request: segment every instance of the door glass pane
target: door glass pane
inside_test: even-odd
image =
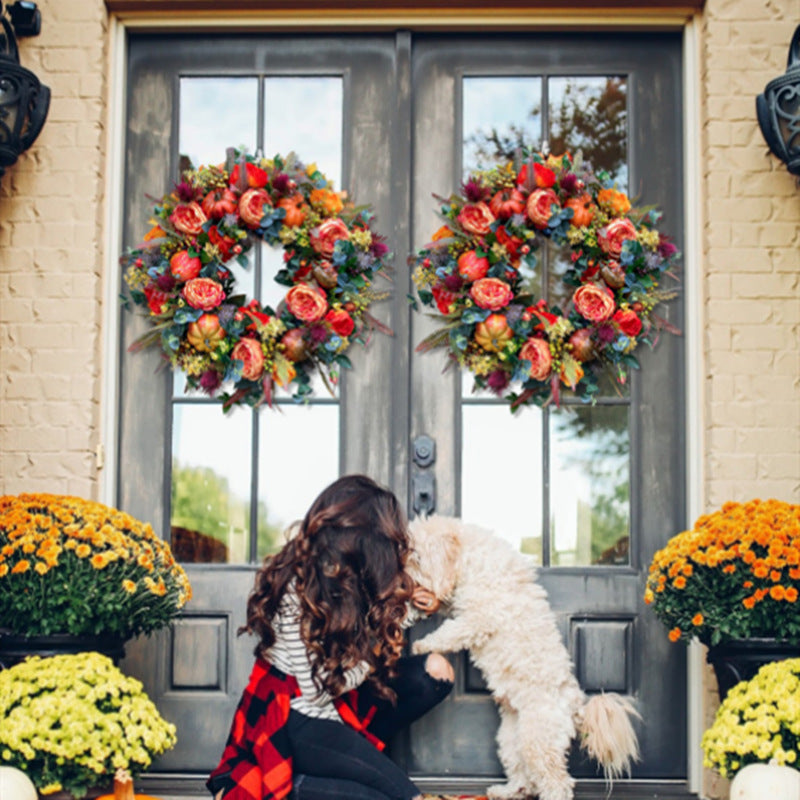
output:
[[[257,555],[259,559],[279,548],[285,540],[284,533],[293,522],[301,519],[312,502],[322,489],[339,476],[339,406],[333,403],[319,403],[313,406],[281,405],[276,413],[263,413],[260,419],[259,434],[259,458]]]
[[[264,83],[265,98],[264,119],[265,123],[264,154],[270,158],[276,154],[286,155],[293,150],[306,165],[314,163],[338,189],[342,187],[343,82],[342,77],[268,77]]]
[[[178,403],[173,407],[171,517],[172,547],[178,560],[188,562],[212,562],[245,563],[249,558],[249,527],[251,470],[250,465],[252,413],[245,409],[236,409],[224,416],[218,404]]]
[[[227,147],[243,147],[254,153],[257,142],[258,79],[254,77],[181,77],[180,85],[179,152],[191,165],[196,166],[224,163]],[[219,109],[220,113],[209,113],[209,109]]]
[[[466,522],[483,526],[508,540],[515,549],[531,556],[535,564],[542,564],[542,411],[537,408],[527,408],[513,416],[505,406],[494,403],[469,403],[462,406],[462,483],[461,516]]]
[[[171,514],[173,543],[181,561],[248,563],[253,552],[260,558],[280,544],[284,528],[302,514],[319,491],[339,475],[339,406],[319,378],[312,385],[315,393],[310,404],[296,407],[285,390],[276,391],[276,409],[237,408],[225,415],[217,401],[195,393],[187,404],[186,377],[178,371],[173,380],[173,405]],[[342,77],[307,76],[263,78],[263,106],[259,107],[259,78],[181,78],[179,139],[182,166],[223,163],[227,146],[242,146],[252,153],[261,148],[267,157],[294,151],[306,165],[313,163],[338,185],[341,181],[342,167],[344,86]],[[235,273],[237,292],[249,297],[256,297],[276,311],[287,290],[272,279],[282,265],[283,250],[260,244],[249,252],[247,267],[227,264]],[[313,458],[296,443],[310,440],[316,444]],[[209,118],[209,105],[227,111]],[[251,495],[251,483],[258,485],[257,498]],[[259,121],[263,121],[263,141],[259,141]]]
[[[630,478],[628,405],[613,406],[575,407],[564,406],[550,412],[550,523],[551,565],[556,566],[617,565],[629,563]]]
[[[523,145],[538,147],[542,139],[541,107],[542,103],[542,85],[540,77],[470,77],[463,80],[463,150],[462,169],[465,177],[474,170],[490,168],[500,161],[512,158],[516,149]]]
[[[587,77],[571,76],[550,78],[548,82],[549,104],[549,145],[551,153],[560,154],[568,150],[575,157],[580,150],[584,159],[594,170],[606,170],[621,190],[626,189],[628,181],[627,152],[627,82],[624,76],[605,76]]]

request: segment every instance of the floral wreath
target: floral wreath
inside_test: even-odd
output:
[[[372,302],[386,295],[372,290],[374,277],[385,270],[388,248],[371,227],[372,216],[366,208],[356,208],[314,165],[304,166],[293,153],[268,160],[230,150],[224,166],[204,166],[186,171],[173,192],[155,203],[153,227],[145,236],[144,242],[121,258],[133,302],[146,308],[153,328],[135,342],[132,349],[159,344],[166,361],[186,374],[187,387],[213,396],[219,392],[226,410],[235,404],[272,404],[275,386],[292,389],[294,399],[302,400],[312,393],[311,376],[316,369],[330,391],[338,379],[339,369],[352,367],[345,352],[353,342],[366,343],[372,328],[390,332],[367,311]],[[246,254],[258,239],[283,248],[283,265],[273,279],[290,288],[276,310],[236,293],[234,277],[227,264],[233,260],[246,266]]]
[[[441,199],[440,215],[445,223],[411,261],[417,266],[412,276],[421,302],[436,309],[435,317],[447,323],[420,343],[418,351],[445,348],[451,361],[474,374],[474,390],[487,389],[509,401],[513,410],[524,404],[558,402],[561,384],[570,387],[579,397],[590,399],[598,392],[597,374],[605,367],[619,384],[626,383],[628,369],[639,367],[633,352],[642,343],[654,344],[658,329],[678,330],[652,312],[657,303],[675,295],[660,289],[661,278],[677,255],[676,247],[654,227],[660,216],[654,209],[634,210],[626,194],[616,189],[606,172],[574,171],[571,157],[525,153],[515,161],[470,175],[459,194]],[[570,249],[572,262],[561,279],[573,291],[567,309],[551,306],[527,292],[521,267],[536,268],[536,250],[546,238]]]

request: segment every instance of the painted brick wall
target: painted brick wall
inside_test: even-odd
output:
[[[705,299],[705,510],[713,510],[725,501],[773,497],[800,503],[800,187],[780,162],[769,153],[756,122],[754,100],[769,80],[784,72],[791,35],[800,20],[800,0],[707,0],[702,23],[703,136]],[[704,726],[711,725],[719,703],[713,671],[705,670]],[[704,772],[703,791],[708,798],[728,798],[729,784],[713,772]]]
[[[40,37],[20,40],[20,61],[52,89],[49,117],[34,147],[10,169],[0,185],[0,494],[27,491],[66,492],[88,497],[96,496],[97,480],[93,451],[98,442],[101,320],[104,125],[107,15],[102,0],[78,0],[68,3],[39,0],[43,21]]]
[[[754,100],[769,80],[784,72],[790,38],[800,19],[800,0],[707,0],[702,27],[704,104],[703,113],[705,207],[706,413],[706,504],[709,511],[728,499],[743,500],[757,496],[799,501],[800,495],[800,186],[768,151],[755,119]]]

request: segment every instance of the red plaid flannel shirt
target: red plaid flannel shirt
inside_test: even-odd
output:
[[[291,698],[301,695],[296,679],[282,672],[260,657],[255,663],[249,681],[235,712],[228,740],[219,764],[211,774],[206,785],[215,796],[222,789],[226,800],[282,800],[292,791],[292,765],[291,748],[285,728],[289,715]],[[384,744],[366,730],[375,708],[364,719],[357,715],[357,690],[344,697],[333,700],[343,721],[361,733],[382,751]]]

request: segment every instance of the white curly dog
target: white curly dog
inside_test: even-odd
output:
[[[639,758],[638,742],[631,719],[639,716],[628,699],[611,693],[587,697],[581,689],[543,588],[537,583],[533,565],[504,540],[489,531],[454,518],[436,515],[410,523],[412,550],[407,569],[419,585],[430,590],[441,603],[446,618],[439,627],[412,645],[415,653],[469,651],[475,664],[482,672],[501,714],[497,735],[498,755],[509,782],[490,787],[487,793],[494,800],[539,796],[540,800],[572,800],[574,783],[567,770],[567,757],[571,742],[578,735],[585,751],[602,765],[607,781],[630,772],[631,763]]]

